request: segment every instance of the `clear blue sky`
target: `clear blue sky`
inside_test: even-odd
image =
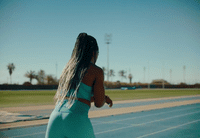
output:
[[[112,33],[112,41],[109,47],[109,61],[110,63],[109,68],[115,70],[115,76],[112,81],[121,80],[118,73],[121,70],[131,71],[133,78],[133,82],[150,82],[155,79],[164,79],[170,82],[170,69],[172,69],[172,83],[178,83],[183,82],[183,66],[186,65],[186,75],[185,77],[186,83],[192,84],[200,81],[200,0],[169,0],[165,1],[161,0],[116,0],[118,1],[110,0],[87,0],[83,1],[61,0],[57,1],[37,0],[0,0],[0,84],[10,82],[7,65],[12,62],[16,67],[12,75],[13,83],[17,83],[21,84],[29,79],[23,76],[26,72],[32,70],[36,72],[42,69],[48,74],[56,75],[56,62],[58,66],[57,73],[58,78],[69,59],[77,37],[80,32],[85,32],[96,38],[100,49],[97,65],[101,67],[107,67],[107,46],[104,38],[106,33]],[[123,79],[124,82],[128,82],[128,79]],[[144,76],[144,66],[146,68]],[[36,83],[35,79],[32,83]]]

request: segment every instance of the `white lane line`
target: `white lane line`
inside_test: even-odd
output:
[[[175,116],[166,118],[163,118],[161,119],[148,122],[139,124],[139,125],[144,125],[147,124],[161,121],[170,119],[180,117],[189,115],[197,113],[199,113],[200,111],[196,111],[196,112],[189,113]],[[135,126],[135,125],[134,123],[133,126]],[[138,125],[138,124],[136,124],[137,127]]]
[[[139,118],[147,117],[152,116],[159,115],[167,113],[175,112],[182,111],[190,109],[194,109],[194,108],[199,109],[195,107],[193,108],[182,109],[169,111],[157,113],[153,114],[147,115],[136,117],[123,119],[110,121],[98,123],[93,124],[93,126],[98,125],[112,123],[114,123],[122,121],[131,120]]]
[[[102,121],[95,121],[90,119],[91,122],[94,123],[102,123]]]
[[[42,132],[34,133],[30,134],[22,135],[10,137],[8,138],[15,138],[19,137],[28,136],[41,134],[47,133],[44,131]]]
[[[132,126],[128,126],[126,127],[122,127],[115,129],[104,131],[95,133],[95,135],[102,134],[102,133],[106,133],[115,131],[129,128],[134,127]]]
[[[144,123],[136,124],[129,124],[132,126],[122,127],[115,129],[104,131],[95,133],[95,135],[105,133],[111,132],[119,130],[128,128],[133,127],[139,126],[151,123],[158,122],[170,119],[179,117],[184,116],[191,115],[189,114],[194,114],[200,112],[200,111],[196,111],[196,112],[189,113],[187,114],[179,115],[171,117],[161,119],[148,122]]]
[[[100,121],[96,121],[95,119],[95,121],[90,119],[92,123],[93,122],[102,122]],[[93,119],[93,118],[92,117],[92,119]]]
[[[195,107],[194,108],[190,108],[184,109],[175,110],[168,112],[163,112],[155,114],[147,115],[138,117],[130,118],[120,120],[116,120],[107,122],[100,123],[102,124],[111,123],[113,123],[126,120],[140,118],[144,117],[149,116],[157,115],[167,113],[179,111],[191,109],[194,109]],[[11,138],[15,138],[25,136],[29,136],[39,134],[43,134],[47,132],[37,132],[39,133],[34,133],[30,134],[22,135],[10,137]],[[139,124],[135,124],[137,125],[132,124],[128,124],[132,126],[117,128],[119,129],[112,130],[114,131],[127,128],[141,125]],[[100,134],[101,132],[97,133],[94,134]],[[157,122],[155,121],[151,121],[151,123],[153,122]],[[97,124],[93,124],[93,126],[95,125],[99,125]],[[96,122],[101,122],[99,121],[93,121]],[[107,131],[110,132],[110,130]],[[144,124],[146,123],[141,123]],[[106,133],[105,130],[104,132]],[[190,112],[189,114],[191,114]],[[147,123],[149,123],[148,121]]]
[[[183,126],[190,124],[195,123],[200,121],[200,119],[198,120],[197,120],[183,124],[176,126],[170,127],[166,129],[158,131],[148,134],[141,136],[140,136],[136,138],[141,138],[152,135],[160,133],[166,131],[177,128]]]

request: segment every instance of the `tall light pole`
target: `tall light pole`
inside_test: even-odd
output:
[[[183,81],[185,84],[185,72],[186,66],[184,64],[183,69]]]
[[[105,42],[107,45],[107,81],[109,81],[109,45],[111,42],[111,40],[112,34],[105,34]]]
[[[57,79],[57,61],[56,63],[56,81]]]
[[[162,72],[163,76],[162,86],[163,90],[165,86],[163,85],[165,85],[164,82],[165,84],[164,79],[164,61],[163,64],[163,74]]]
[[[170,82],[172,85],[172,81],[171,83],[172,79],[172,69],[170,69]]]
[[[150,85],[149,78],[149,60],[148,62],[148,89],[150,89]]]
[[[145,73],[146,67],[144,67],[144,84],[145,82]]]

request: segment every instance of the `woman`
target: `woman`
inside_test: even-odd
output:
[[[96,61],[98,57],[98,46],[95,38],[85,33],[80,33],[76,41],[75,46],[73,50],[71,58],[64,69],[60,78],[59,85],[57,92],[54,98],[57,100],[55,109],[51,114],[48,124],[46,134],[46,138],[95,138],[91,123],[88,117],[88,112],[90,108],[91,102],[94,102],[94,105],[99,108],[103,106],[105,102],[112,108],[112,100],[107,96],[105,96],[105,92],[103,83],[104,79],[104,75],[103,70],[99,67],[95,65]]]

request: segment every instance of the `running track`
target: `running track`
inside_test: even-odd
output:
[[[196,138],[200,137],[200,103],[196,104],[188,105],[156,110],[126,114],[97,118],[92,118],[91,120],[96,137],[97,138],[154,138]],[[5,137],[14,138],[44,138],[46,129],[46,124],[41,126],[37,126],[33,127],[22,128],[0,131],[1,138],[7,138]]]

